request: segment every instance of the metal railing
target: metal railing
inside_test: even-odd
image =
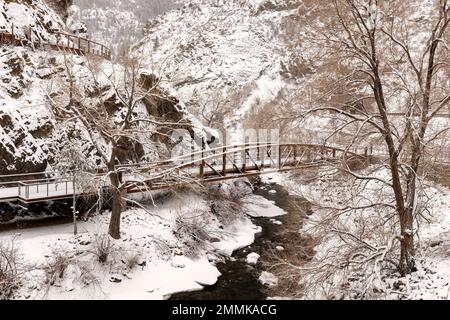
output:
[[[198,183],[209,182],[242,177],[269,172],[270,167],[275,171],[283,171],[312,166],[324,165],[331,162],[345,160],[352,158],[365,159],[369,153],[366,147],[362,154],[335,147],[309,144],[284,144],[254,143],[219,147],[195,151],[163,161],[116,166],[115,170],[119,173],[120,180],[126,187],[128,192],[140,192],[144,189],[161,189],[194,181]],[[16,200],[24,202],[36,202],[68,198],[77,192],[72,173],[48,172],[8,175],[0,176],[0,202]],[[100,167],[94,175],[101,177],[105,177],[108,171]],[[104,189],[109,186],[104,184]]]
[[[7,30],[0,31],[0,43],[12,45],[24,46],[29,45],[35,48],[43,48],[48,47],[55,50],[69,51],[81,55],[85,55],[90,54],[100,56],[106,59],[111,59],[111,52],[109,48],[102,44],[93,40],[64,32],[57,31],[50,34],[54,36],[55,41],[42,39],[42,38],[34,36],[32,28],[23,36],[19,35],[15,32],[15,26],[11,25],[11,32],[5,31]]]

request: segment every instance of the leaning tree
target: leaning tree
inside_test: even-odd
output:
[[[399,244],[398,269],[403,276],[415,270],[415,225],[420,199],[420,182],[428,168],[424,165],[427,155],[433,152],[433,146],[449,129],[449,125],[437,127],[432,123],[438,115],[448,111],[450,99],[449,36],[450,10],[448,0],[430,1],[426,6],[420,1],[335,0],[330,3],[318,3],[314,1],[304,1],[293,21],[288,41],[294,54],[291,58],[296,71],[301,70],[302,86],[294,97],[281,105],[276,120],[292,120],[297,123],[306,119],[331,118],[335,120],[333,129],[326,141],[337,136],[344,139],[348,149],[358,145],[368,145],[376,141],[375,150],[379,152],[383,161],[382,166],[388,169],[389,174],[387,179],[357,173],[347,165],[343,170],[360,181],[377,181],[390,190],[393,201],[384,205],[394,213],[394,218],[399,227],[399,232],[395,239]],[[360,210],[368,210],[363,205]]]

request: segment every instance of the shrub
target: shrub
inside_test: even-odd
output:
[[[208,198],[211,204],[211,211],[218,219],[220,223],[226,226],[232,223],[239,215],[243,213],[246,202],[246,197],[252,194],[251,188],[243,181],[238,180],[231,184],[224,184],[218,187],[216,186],[209,188],[208,193]]]
[[[46,275],[46,283],[50,285],[54,285],[58,279],[62,279],[66,270],[70,264],[74,261],[70,254],[66,252],[61,252],[53,251],[52,259],[48,261],[44,268]]]
[[[92,268],[87,264],[80,263],[78,266],[80,271],[80,276],[79,281],[84,287],[91,286],[100,287],[100,282],[99,278],[95,275]]]
[[[10,243],[6,243],[0,242],[0,300],[10,299],[16,291],[20,287],[21,281],[21,276],[24,270],[21,261],[22,260],[20,256],[19,251],[15,245],[15,240],[13,239]]]
[[[128,254],[127,254],[122,262],[124,263],[126,267],[130,270],[134,269],[137,265],[139,265],[141,261],[141,257],[139,253],[133,252]]]
[[[103,235],[95,235],[95,240],[93,244],[93,248],[90,252],[94,254],[97,258],[100,263],[106,263],[111,254],[115,251],[115,247],[114,244],[109,235],[105,234],[101,234]]]
[[[204,248],[205,244],[205,241],[209,240],[210,238],[206,230],[206,223],[202,217],[208,212],[204,211],[195,210],[191,212],[181,213],[180,211],[177,213],[176,222],[174,233],[178,240],[182,242],[185,248],[184,249],[186,255],[189,256],[196,257],[200,249]]]

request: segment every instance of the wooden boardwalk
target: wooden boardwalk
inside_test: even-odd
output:
[[[14,31],[15,27],[13,25],[10,32],[0,32],[0,44],[19,46],[28,46],[35,49],[52,50],[68,52],[80,55],[86,55],[90,54],[102,57],[106,59],[111,59],[111,52],[109,48],[98,42],[86,38],[63,32],[53,32],[54,40],[44,40],[33,35],[31,27],[26,37],[19,37]]]
[[[367,157],[367,149],[360,152],[354,152],[334,147],[309,144],[244,144],[246,145],[225,146],[193,152],[176,157],[168,160],[150,163],[143,163],[117,166],[116,170],[119,174],[124,188],[130,193],[137,193],[170,188],[191,184],[201,184],[276,172],[294,170],[352,160],[364,161]],[[0,176],[0,202],[10,202],[33,203],[51,201],[71,198],[74,193],[83,194],[82,190],[76,190],[73,181],[73,176],[55,172]],[[92,175],[106,182],[101,187],[108,189],[109,185],[106,174],[99,171]]]

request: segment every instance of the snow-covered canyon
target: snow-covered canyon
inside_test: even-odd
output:
[[[11,278],[0,279],[0,298],[35,300],[44,299],[207,299],[211,298],[296,299],[449,299],[450,285],[450,138],[450,127],[447,60],[450,37],[444,23],[434,24],[443,30],[437,41],[426,32],[429,25],[450,15],[449,7],[414,0],[409,8],[397,0],[384,4],[380,18],[376,7],[345,7],[353,1],[336,1],[328,7],[305,0],[272,0],[106,1],[0,0],[0,193],[4,199],[21,192],[27,181],[14,181],[27,172],[30,181],[40,178],[57,191],[63,173],[67,183],[79,183],[80,196],[73,211],[71,198],[40,203],[0,202],[0,258],[9,255],[17,257],[17,267]],[[316,162],[297,163],[298,170],[284,172],[282,156],[274,161],[272,147],[263,154],[278,172],[264,175],[259,147],[256,155],[244,149],[198,165],[171,167],[167,161],[179,149],[185,151],[220,146],[219,132],[232,133],[228,144],[249,143],[244,129],[276,131],[281,141],[301,146],[285,150],[293,159],[315,151],[311,144],[320,144]],[[112,49],[112,59],[74,49],[89,38]],[[246,176],[246,162],[235,162],[237,158],[252,160],[256,168],[246,178],[228,179],[222,166],[227,160],[237,176]],[[152,169],[166,179],[169,190],[155,191],[149,179]],[[335,14],[333,7],[362,11],[361,21]],[[325,146],[341,147],[344,156],[328,161]],[[432,62],[429,43],[437,45],[436,66],[425,76],[427,64]],[[415,265],[405,275],[401,269],[400,258],[410,255]],[[120,240],[112,235],[112,218],[119,208]],[[415,246],[411,253],[401,246],[412,236]],[[203,184],[205,169],[219,181]],[[59,36],[60,32],[73,35],[63,46]],[[72,217],[78,215],[77,235],[73,235]],[[368,35],[361,36],[362,29],[369,20]],[[405,214],[411,216],[410,226],[404,228]],[[377,24],[388,20],[392,30]],[[44,41],[54,42],[56,46],[40,46]],[[376,39],[369,40],[373,30],[378,31]],[[140,188],[142,194],[126,194]],[[378,59],[366,54],[371,49]],[[172,135],[182,129],[184,136]]]

